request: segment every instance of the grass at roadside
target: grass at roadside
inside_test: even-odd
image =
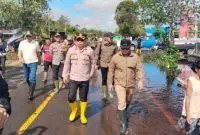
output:
[[[142,57],[142,61],[144,62],[151,63],[155,64],[161,67],[173,68],[176,67],[179,59],[179,53],[177,49],[173,46],[169,46],[165,51],[161,52],[155,52],[157,51],[148,54]]]
[[[20,65],[18,61],[18,58],[17,53],[13,52],[9,52],[7,53],[7,57],[6,66],[8,67],[12,67],[10,66],[15,67],[19,67]]]

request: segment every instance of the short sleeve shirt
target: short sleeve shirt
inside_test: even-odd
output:
[[[23,58],[24,63],[27,64],[34,63],[38,62],[38,59],[37,52],[40,52],[40,48],[38,42],[34,41],[34,40],[30,42],[29,42],[26,40],[22,41],[21,40],[19,47],[19,49],[18,50],[22,52]]]

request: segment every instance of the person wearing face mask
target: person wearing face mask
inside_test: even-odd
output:
[[[92,77],[94,73],[96,61],[95,62],[94,52],[87,44],[86,40],[84,36],[80,34],[77,37],[73,47],[69,48],[68,52],[67,53],[64,65],[63,76],[65,84],[69,83],[69,89],[68,98],[69,104],[71,111],[69,118],[69,121],[72,122],[75,120],[78,109],[76,96],[77,92],[78,89],[79,91],[80,105],[80,120],[82,124],[87,124],[86,112],[88,103],[87,102],[87,98],[89,90],[89,81]]]
[[[112,33],[106,33],[104,36],[103,43],[102,41],[99,45],[98,44],[96,49],[95,51],[97,62],[97,67],[98,65],[101,70],[102,77],[102,81],[101,94],[101,98],[103,101],[107,101],[109,94],[108,95],[107,82],[108,66],[110,62],[112,57],[116,54],[118,49],[116,44],[115,46],[114,43],[112,41],[112,35],[113,37]]]
[[[139,90],[143,89],[144,75],[142,64],[141,65],[140,59],[136,54],[132,53],[131,52],[131,41],[127,39],[123,39],[120,44],[121,50],[121,51],[114,56],[113,57],[109,65],[108,82],[109,89],[108,87],[109,92],[111,92],[115,89],[117,95],[118,103],[118,107],[120,122],[120,133],[122,134],[126,134],[127,132],[127,125],[128,127],[127,120],[127,110],[130,103],[132,99],[134,93],[135,87],[136,77],[138,80],[138,88]]]
[[[55,87],[54,91],[57,93],[59,92],[60,88],[62,88],[64,84],[63,80],[62,75],[64,64],[65,57],[67,50],[67,46],[62,42],[61,35],[58,33],[56,33],[55,36],[55,42],[50,45],[49,51],[53,58],[52,61],[53,78],[54,83]],[[60,87],[59,85],[59,77],[61,81],[60,85],[61,83]]]

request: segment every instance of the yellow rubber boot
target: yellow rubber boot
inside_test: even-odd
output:
[[[80,100],[80,119],[82,124],[87,124],[87,119],[85,115],[86,115],[87,104],[89,103],[85,102],[81,102]]]
[[[69,103],[70,109],[71,107],[71,112],[69,117],[69,121],[72,122],[75,120],[78,109],[77,104],[76,102],[72,103]]]
[[[142,50],[140,48],[140,56],[142,54]]]
[[[139,49],[136,49],[136,54],[139,55]]]

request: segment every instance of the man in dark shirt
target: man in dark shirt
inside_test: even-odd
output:
[[[5,43],[1,37],[0,40],[0,66],[2,69],[2,73],[4,74],[5,73],[5,69],[6,57],[6,50],[7,46],[6,41]]]

